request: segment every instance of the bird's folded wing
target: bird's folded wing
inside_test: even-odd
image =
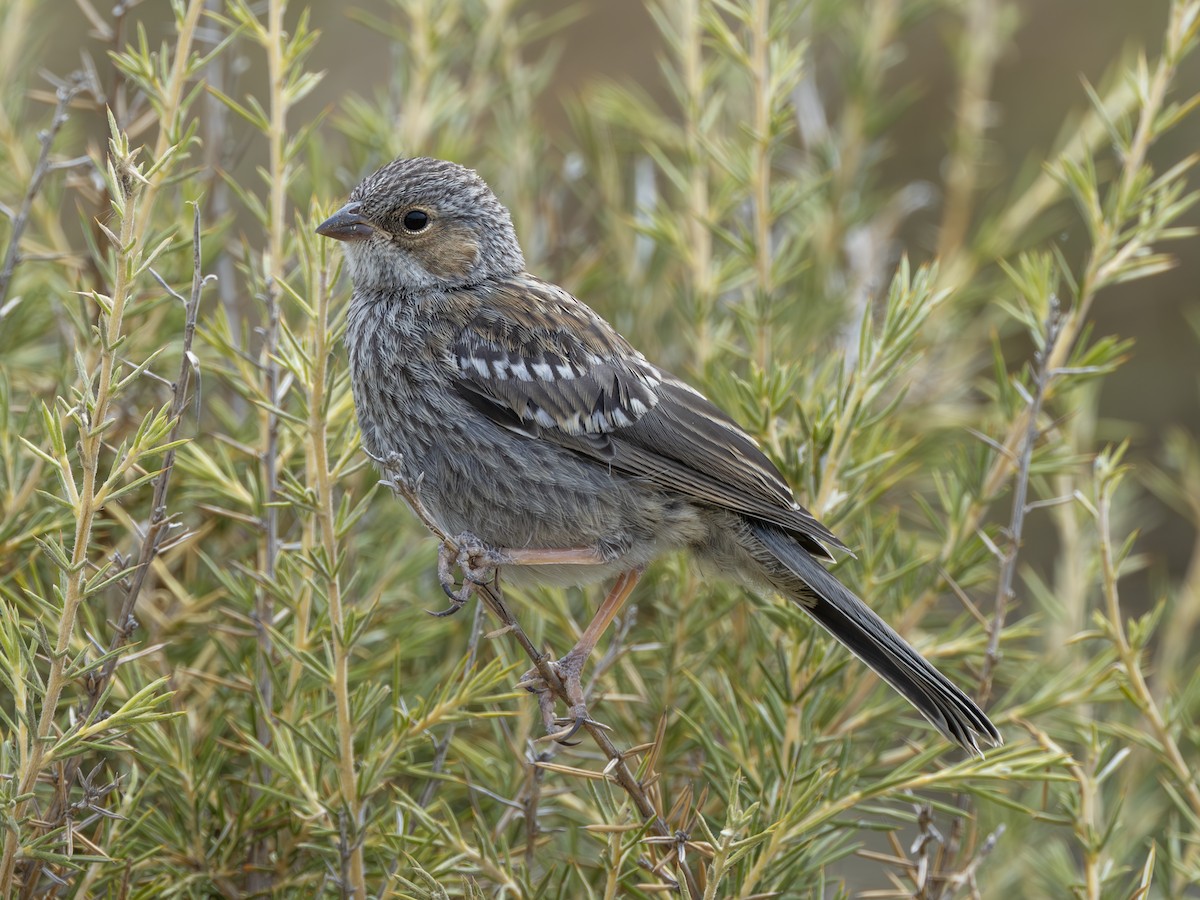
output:
[[[748,434],[700,393],[650,363],[593,311],[555,286],[526,277],[488,290],[479,309],[450,346],[461,396],[498,424],[537,440],[547,440],[628,475],[638,476],[698,501],[731,510],[784,527],[815,555],[829,559],[828,546],[846,549],[837,538],[795,502],[787,482]]]

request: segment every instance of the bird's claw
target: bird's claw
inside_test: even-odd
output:
[[[452,604],[447,609],[429,614],[439,617],[449,616],[459,611],[469,600],[472,586],[489,584],[494,581],[499,567],[505,560],[502,553],[486,545],[477,536],[465,531],[452,541],[445,541],[439,547],[437,570],[440,585]],[[462,584],[458,583],[454,576],[456,568],[462,575]]]
[[[485,585],[492,582],[499,567],[507,561],[503,553],[485,544],[480,538],[469,532],[463,532],[453,540],[458,549],[455,561],[465,580],[477,585]]]
[[[538,693],[539,709],[546,734],[539,740],[552,741],[562,746],[573,747],[581,742],[573,739],[587,724],[596,725],[600,727],[607,727],[591,719],[583,703],[570,706],[569,716],[558,716],[555,709],[556,703],[552,692],[544,687]]]
[[[450,599],[451,603],[448,607],[442,610],[425,610],[431,616],[440,618],[447,617],[456,613],[463,608],[466,602],[466,598],[462,596],[444,583],[442,587]],[[466,594],[465,588],[461,593]]]
[[[441,611],[429,611],[434,617],[446,617],[459,611],[469,601],[470,585],[465,582],[460,586],[455,581],[453,567],[457,560],[457,549],[448,543],[444,542],[439,546],[437,568],[439,584],[444,592],[450,600],[450,607]]]
[[[565,746],[575,746],[580,742],[571,740],[584,727],[590,725],[608,727],[590,718],[583,695],[580,677],[583,660],[569,654],[563,659],[549,663],[562,681],[569,706],[567,716],[558,716],[556,710],[556,697],[536,668],[529,670],[516,685],[537,694],[540,714],[546,732],[544,740],[550,740]]]
[[[563,746],[572,747],[582,742],[571,739],[587,724],[591,721],[585,713],[580,716],[572,718],[560,717],[554,719],[547,726],[547,733],[542,740],[551,740]]]

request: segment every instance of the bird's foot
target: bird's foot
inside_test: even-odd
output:
[[[469,532],[462,532],[452,542],[443,542],[439,547],[437,570],[440,585],[451,601],[450,608],[430,614],[440,617],[451,615],[461,609],[468,600],[473,586],[490,584],[495,580],[498,568],[506,560],[501,552],[484,544],[481,539]],[[462,575],[462,584],[457,582],[454,576],[456,568]]]
[[[393,451],[389,451],[381,455],[375,455],[364,448],[363,452],[381,469],[385,476],[380,482],[384,486],[390,488],[394,493],[415,496],[424,475],[418,475],[414,478],[409,476],[405,471],[403,454]]]
[[[584,726],[590,724],[604,726],[589,717],[581,683],[581,673],[588,654],[572,651],[560,659],[549,663],[564,685],[568,708],[566,716],[557,716],[556,711],[556,696],[550,689],[536,667],[525,673],[517,686],[537,694],[540,712],[546,732],[546,737],[562,745],[573,746],[580,742],[571,740]]]

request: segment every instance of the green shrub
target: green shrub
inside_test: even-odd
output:
[[[832,896],[871,886],[878,896],[1178,896],[1200,881],[1197,566],[1142,616],[1121,610],[1120,577],[1145,564],[1134,544],[1140,489],[1126,479],[1125,449],[1097,436],[1098,387],[1129,352],[1126,341],[1093,334],[1093,311],[1114,285],[1164,271],[1188,207],[1191,158],[1166,159],[1156,146],[1197,104],[1175,77],[1196,39],[1200,1],[1174,0],[1161,47],[1118,63],[1103,87],[1087,86],[1057,148],[1000,202],[983,202],[990,83],[1016,22],[1006,0],[945,2],[958,87],[943,183],[935,191],[888,176],[886,151],[913,85],[896,80],[896,53],[934,4],[651,0],[668,93],[660,100],[630,84],[590,82],[571,96],[564,135],[545,128],[559,32],[580,10],[547,14],[520,0],[400,0],[347,11],[395,48],[388,84],[313,115],[311,56],[327,5],[174,0],[164,29],[162,4],[121,4],[108,19],[80,0],[103,51],[49,90],[39,71],[58,0],[0,0],[0,361],[0,896],[654,896],[674,886],[709,897]],[[396,154],[447,155],[478,168],[512,209],[533,268],[578,292],[654,358],[685,375],[748,425],[812,509],[857,550],[838,574],[992,711],[1008,742],[980,759],[963,757],[792,607],[698,575],[682,558],[655,565],[593,667],[592,706],[610,742],[565,748],[542,741],[534,702],[514,685],[530,661],[479,604],[439,620],[434,542],[360,454],[341,339],[347,290],[337,252],[311,230],[362,174]],[[505,598],[533,649],[570,646],[595,594],[537,589]],[[1200,524],[1200,450],[1180,432],[1144,483]],[[936,221],[936,253],[911,261],[897,250],[914,212]],[[1029,525],[1053,537],[1054,562],[1029,566],[1021,554]],[[1085,248],[1048,235],[1064,220],[1083,227]]]

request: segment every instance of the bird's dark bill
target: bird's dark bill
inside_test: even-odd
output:
[[[339,241],[361,241],[366,240],[374,233],[374,227],[359,213],[359,204],[353,203],[344,206],[323,222],[316,229],[316,233]]]

